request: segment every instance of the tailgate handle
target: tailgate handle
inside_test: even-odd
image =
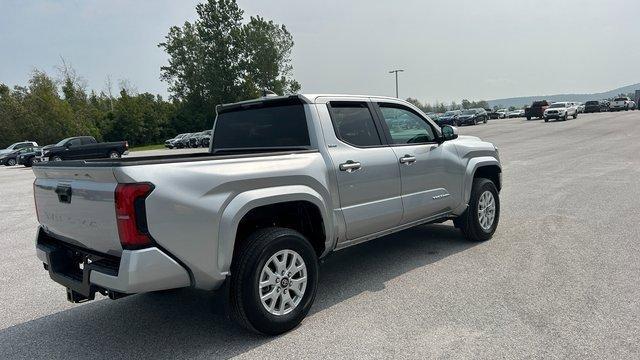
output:
[[[68,185],[58,185],[55,190],[55,191],[58,196],[59,202],[64,203],[71,203],[72,191],[71,187]]]

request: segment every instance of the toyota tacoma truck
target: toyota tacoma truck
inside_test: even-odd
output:
[[[232,317],[247,328],[265,334],[279,334],[294,328],[308,314],[318,287],[319,260],[335,251],[421,224],[451,221],[470,242],[490,240],[498,225],[500,211],[501,167],[497,147],[472,136],[459,136],[452,126],[439,127],[420,110],[405,101],[384,97],[333,95],[295,95],[281,97],[268,97],[218,107],[209,152],[166,156],[35,163],[34,195],[39,226],[36,239],[37,255],[53,280],[65,286],[68,300],[75,302],[91,301],[98,293],[114,299],[131,294],[186,287],[209,290],[224,289]]]
[[[550,105],[544,112],[544,121],[547,122],[551,119],[561,120],[566,121],[570,116],[574,119],[576,119],[578,115],[578,111],[576,105],[571,102],[557,102]]]

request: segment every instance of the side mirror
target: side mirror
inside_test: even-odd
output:
[[[65,145],[65,149],[66,147],[67,149],[71,147],[73,145],[70,143],[66,143]]]
[[[458,129],[455,127],[448,125],[446,125],[441,128],[443,141],[453,140],[458,138]]]

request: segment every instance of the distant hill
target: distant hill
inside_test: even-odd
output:
[[[591,100],[597,100],[611,98],[616,96],[622,93],[626,94],[633,93],[637,90],[640,90],[640,83],[622,87],[605,92],[590,94],[564,94],[548,95],[532,96],[497,99],[488,101],[489,107],[500,106],[507,108],[511,106],[514,106],[519,108],[530,104],[535,100],[541,100],[545,99],[552,102],[563,101],[570,101],[585,102]]]

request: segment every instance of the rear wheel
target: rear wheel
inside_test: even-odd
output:
[[[63,160],[61,156],[54,156],[52,159],[52,161],[57,161],[55,162],[60,161],[62,161]]]
[[[500,209],[499,195],[495,184],[490,180],[483,178],[475,178],[472,186],[471,195],[468,208],[463,214],[454,221],[456,227],[460,228],[467,239],[471,241],[486,241],[492,237],[497,227],[499,221]]]
[[[113,159],[117,159],[121,157],[120,153],[114,150],[112,151],[110,151],[108,155],[109,157],[109,158]]]
[[[576,119],[578,116],[578,112],[577,112],[573,114],[573,119]]]
[[[302,234],[290,229],[274,227],[258,230],[247,238],[232,264],[230,283],[230,300],[232,316],[240,324],[250,330],[269,335],[277,335],[293,329],[305,318],[316,296],[318,273],[318,261],[315,251],[309,242]]]

